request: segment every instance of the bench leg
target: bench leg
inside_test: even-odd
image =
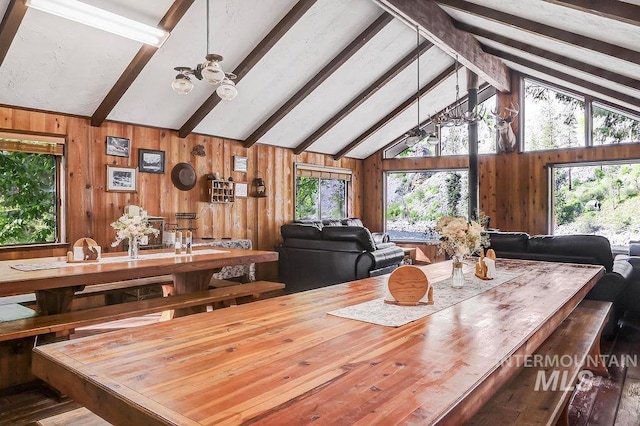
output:
[[[600,332],[598,337],[595,341],[593,346],[590,351],[587,364],[586,369],[590,371],[596,375],[603,377],[608,377],[609,375],[608,369],[601,354],[600,343]]]

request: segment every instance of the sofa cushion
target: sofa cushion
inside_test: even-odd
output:
[[[340,219],[324,219],[321,221],[323,226],[342,226],[342,223]]]
[[[338,227],[328,226],[323,228],[321,232],[323,240],[346,241],[357,241],[365,251],[372,251],[376,250],[376,245],[371,234],[367,228],[355,226],[342,226]]]
[[[312,224],[285,224],[281,226],[281,232],[283,239],[292,238],[297,238],[321,240],[321,228]]]
[[[346,218],[341,220],[343,226],[355,226],[362,227],[364,226],[362,222],[359,218]]]
[[[613,270],[613,257],[609,241],[606,237],[595,235],[540,235],[529,238],[529,252],[532,253],[545,255],[552,261],[596,264],[604,266],[609,273]]]
[[[527,252],[529,236],[527,233],[519,232],[489,232],[490,248],[493,248],[496,253],[505,252],[511,252],[522,253]]]

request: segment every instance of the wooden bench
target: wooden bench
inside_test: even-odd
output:
[[[84,407],[81,407],[73,410],[40,420],[35,424],[39,426],[110,426],[111,424],[107,422]]]
[[[237,298],[247,296],[258,297],[262,294],[285,289],[285,284],[265,281],[259,281],[214,289],[195,293],[123,303],[52,315],[40,316],[34,316],[0,323],[0,342],[51,333],[61,332],[81,327],[159,312],[167,310],[189,308]]]
[[[475,415],[467,424],[472,425],[539,425],[568,424],[568,405],[574,386],[578,381],[581,371],[588,370],[597,375],[608,375],[607,371],[600,356],[600,335],[608,319],[611,303],[584,299],[569,316],[538,349],[518,375],[505,384]],[[557,365],[549,365],[552,360],[558,360]],[[588,374],[585,378],[589,380]]]

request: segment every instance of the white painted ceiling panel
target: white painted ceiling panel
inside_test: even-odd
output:
[[[394,139],[404,134],[409,130],[417,125],[417,106],[414,105],[394,120],[380,129],[346,156],[350,157],[363,159],[381,149]],[[430,92],[429,96],[421,99],[420,106],[420,122],[422,122],[448,106],[455,100],[455,76],[451,76],[436,87]],[[466,96],[466,69],[462,68],[459,70],[460,82],[460,97]]]
[[[173,68],[177,66],[187,66],[194,68],[205,60],[207,43],[206,32],[206,0],[196,0],[178,24],[165,44],[152,58],[108,117],[112,120],[131,122],[174,129],[179,129],[214,91],[216,87],[192,77],[194,88],[188,95],[177,94],[171,88],[171,83],[177,73]],[[212,53],[223,54],[222,68],[228,72],[233,71],[240,63],[286,14],[295,4],[297,0],[273,0],[258,2],[229,2],[225,0],[211,0],[210,44]]]
[[[637,27],[620,21],[604,18],[594,14],[584,12],[539,0],[516,1],[510,0],[467,0],[472,3],[478,4],[510,14],[565,30],[588,37],[597,39],[630,49],[636,50],[640,49],[640,32]]]
[[[287,147],[295,147],[309,136],[319,127],[332,117],[336,112],[345,106],[374,81],[395,65],[398,61],[416,49],[416,33],[395,19],[372,39],[327,80],[323,83],[261,139],[261,143],[274,144]],[[342,146],[334,145],[334,152],[339,150]]]
[[[621,106],[640,113],[640,107],[632,105],[610,97],[601,95],[601,94],[585,89],[581,87],[547,75],[539,72],[508,61],[505,63],[511,68],[524,74],[526,74],[544,81],[582,93],[589,95],[611,103],[612,104]]]
[[[24,107],[82,115],[91,115],[126,67],[141,45],[140,43],[127,39],[84,25],[35,10],[29,9],[25,16],[0,70],[0,103]],[[171,1],[165,0],[158,2],[146,0],[140,2],[145,8],[156,11],[155,15],[160,19]]]
[[[338,146],[343,147],[350,143],[410,97],[415,95],[417,90],[416,81],[416,66],[410,66],[379,91],[368,99],[346,118],[331,129],[309,148],[313,152],[337,152],[334,147]],[[447,54],[436,48],[432,48],[420,56],[420,73],[421,87],[431,81],[445,69],[454,62]],[[426,118],[429,112],[436,112],[421,109],[421,117]],[[451,100],[455,99],[455,93],[451,93]],[[417,115],[413,114],[414,120],[417,120]],[[402,128],[401,133],[409,129]],[[461,91],[465,89],[461,86]]]
[[[510,26],[445,7],[446,12],[450,14],[455,19],[464,23],[485,29],[494,33],[499,34],[517,41],[524,43],[576,60],[613,71],[626,76],[636,78],[640,73],[640,65],[635,64],[627,61],[583,48],[557,41],[544,36],[533,34]]]
[[[615,90],[623,94],[634,96],[640,99],[640,90],[635,90],[603,78],[564,66],[552,61],[503,45],[490,40],[482,39],[480,40],[487,45],[537,63],[541,65],[573,76],[610,89]]]
[[[249,74],[237,85],[239,94],[232,102],[222,102],[196,127],[195,132],[219,135],[236,139],[245,139],[275,112],[313,76],[327,64],[359,34],[366,28],[381,14],[381,10],[368,0],[319,0],[271,50],[268,57],[259,62]]]
[[[5,13],[9,4],[9,1],[11,0],[0,0],[0,16],[4,16]]]

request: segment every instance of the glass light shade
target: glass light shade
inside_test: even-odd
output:
[[[218,84],[222,82],[226,78],[225,74],[220,65],[218,61],[207,61],[202,64],[202,68],[201,73],[204,80],[211,84]]]
[[[229,79],[225,77],[218,88],[217,87],[216,92],[221,99],[228,101],[233,100],[237,96],[238,92],[235,86],[235,83]]]
[[[178,74],[172,83],[171,86],[174,91],[179,94],[188,94],[193,88],[193,84],[188,77],[181,74]]]

